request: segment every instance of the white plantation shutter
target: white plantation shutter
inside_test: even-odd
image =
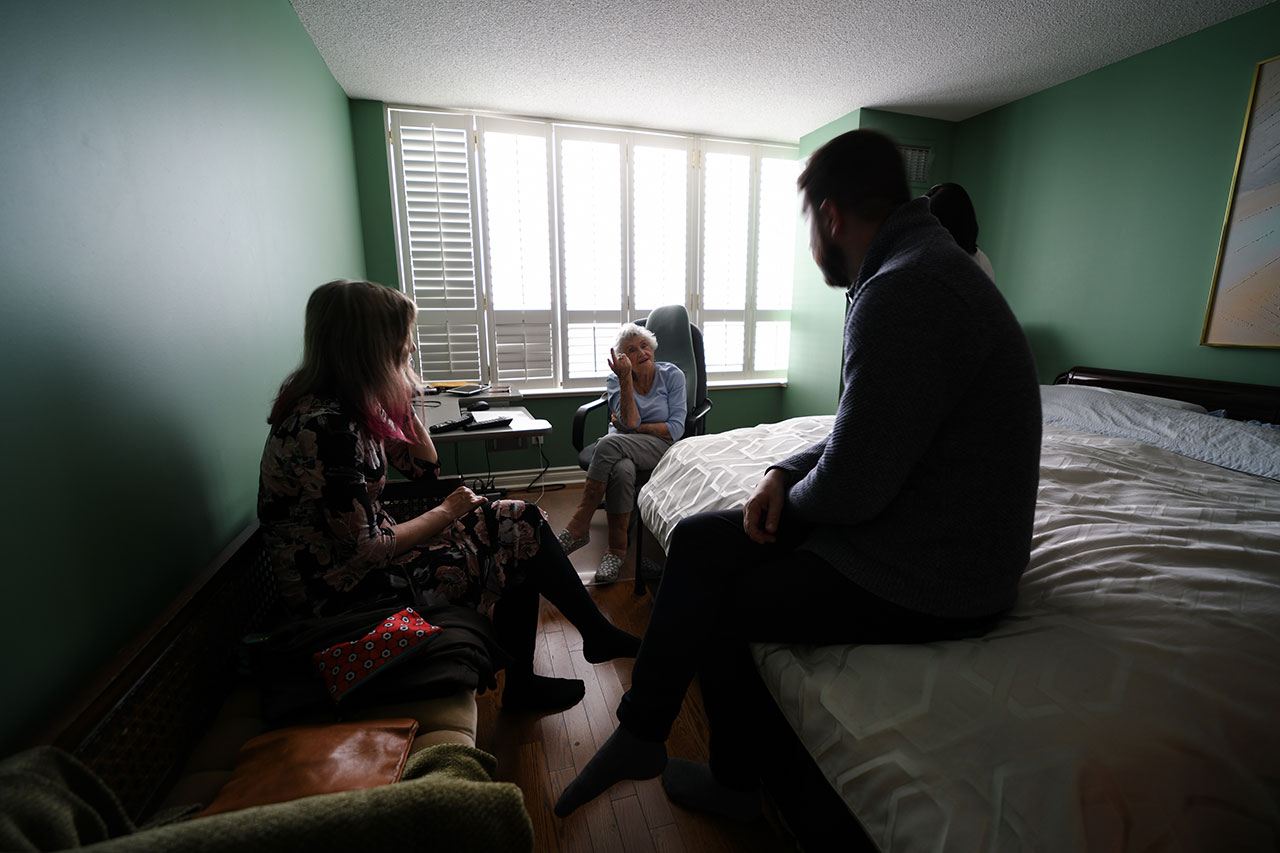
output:
[[[717,380],[784,378],[787,367],[798,209],[794,180],[800,166],[793,147],[640,131],[412,109],[388,109],[401,285],[419,306],[418,363],[425,379],[509,382],[525,388],[599,388],[608,371],[606,360],[621,323],[667,304],[684,304],[703,330],[709,374]]]
[[[480,328],[478,324],[448,319],[441,323],[424,323],[420,321],[417,328],[417,364],[422,377],[429,382],[456,379],[479,381],[482,375],[480,359]]]
[[[615,342],[621,323],[570,323],[567,327],[567,343],[566,358],[570,378],[599,377],[606,377],[609,371],[606,360]]]
[[[568,138],[560,140],[561,206],[561,242],[563,253],[565,304],[568,311],[601,311],[618,313],[621,308],[623,272],[622,194],[621,161],[623,148],[620,141],[598,141]]]
[[[796,184],[801,164],[793,158],[762,156],[759,161],[758,222],[754,279],[754,310],[750,312],[753,331],[751,345],[753,372],[758,376],[784,376],[789,362],[790,316],[794,278],[796,231],[800,208]]]
[[[702,326],[706,367],[709,374],[742,371],[744,367],[745,335],[745,323],[740,320],[713,320],[705,322]]]
[[[755,306],[759,310],[787,310],[791,309],[794,272],[794,249],[796,238],[796,223],[801,209],[795,182],[799,174],[799,161],[763,157],[760,162],[760,211],[757,243],[756,292]]]
[[[746,304],[750,187],[750,159],[748,155],[709,149],[704,157],[702,214],[703,232],[702,273],[702,308],[707,311],[730,310],[742,311]]]
[[[536,387],[555,387],[553,325],[549,322],[526,322],[504,323],[497,319],[495,323],[495,372],[497,381],[516,383],[525,388]]]
[[[470,118],[451,115],[404,111],[392,111],[395,177],[402,206],[397,212],[402,285],[418,306],[419,371],[427,381],[449,379],[482,380],[482,339],[483,317],[478,295],[475,245],[479,242],[473,213],[470,148],[472,136]]]
[[[753,355],[754,359],[753,364],[754,370],[761,373],[765,372],[785,370],[789,362],[790,321],[765,321],[757,320],[755,324]]]
[[[556,383],[554,337],[553,278],[550,193],[549,134],[546,123],[506,121],[486,118],[480,121],[480,155],[486,267],[492,317],[493,374],[498,381],[516,383],[525,388],[554,387]]]
[[[752,165],[749,146],[729,143],[707,143],[704,150],[700,209],[702,226],[701,301],[698,318],[703,331],[707,371],[709,375],[744,372],[747,345],[745,312],[748,306],[751,249]]]
[[[671,140],[662,145],[655,139],[636,142],[631,149],[632,249],[632,274],[633,306],[637,313],[644,314],[661,305],[687,304],[689,257],[688,225],[691,152],[688,139]]]
[[[704,333],[708,374],[734,374],[746,378],[784,378],[789,354],[789,328],[798,206],[795,183],[799,166],[793,149],[758,144],[707,141],[700,183],[700,210],[702,218],[701,300],[697,316]]]
[[[606,355],[623,317],[624,277],[624,143],[621,134],[598,132],[577,128],[557,130],[560,204],[559,229],[564,306],[564,327],[562,338],[565,357],[565,384],[597,384],[609,369],[599,352],[602,338],[609,337],[602,351]]]

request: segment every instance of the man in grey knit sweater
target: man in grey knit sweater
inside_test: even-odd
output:
[[[927,199],[910,200],[900,155],[891,139],[870,131],[852,131],[815,151],[798,182],[811,229],[811,250],[829,285],[844,291],[848,306],[843,341],[843,389],[831,434],[822,442],[767,469],[743,510],[700,514],[681,522],[673,533],[665,573],[619,714],[620,726],[562,795],[555,812],[566,815],[619,780],[662,777],[669,796],[679,804],[747,821],[760,815],[753,736],[756,719],[744,712],[763,692],[748,651],[748,641],[771,641],[813,644],[928,641],[979,635],[988,631],[1015,600],[1018,581],[1028,561],[1037,482],[1041,419],[1036,371],[1023,332],[999,292],[930,213]],[[711,730],[711,764],[667,759],[664,743],[694,672],[699,676]]]

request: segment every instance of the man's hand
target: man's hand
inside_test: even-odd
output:
[[[779,523],[787,493],[786,477],[783,471],[775,468],[768,471],[755,488],[745,505],[743,520],[744,531],[751,540],[759,544],[766,544],[776,542]]]
[[[487,502],[485,497],[477,495],[470,489],[464,486],[456,489],[445,498],[439,506],[452,520],[456,520],[466,515],[476,507]]]

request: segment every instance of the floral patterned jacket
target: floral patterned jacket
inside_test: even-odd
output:
[[[324,616],[396,598],[398,589],[406,585],[402,572],[392,565],[396,537],[390,526],[397,522],[382,509],[379,497],[386,482],[388,461],[410,479],[438,476],[439,465],[415,459],[404,442],[374,440],[362,429],[357,419],[334,400],[308,394],[300,398],[292,413],[273,427],[266,442],[260,466],[258,513],[265,546],[274,564],[282,595],[293,610]]]

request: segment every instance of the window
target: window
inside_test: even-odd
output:
[[[786,375],[798,203],[794,185],[799,166],[795,148],[651,132],[408,109],[388,110],[402,286],[419,304],[419,365],[424,379],[512,382],[524,388],[598,388],[607,370],[605,361],[620,324],[664,304],[684,304],[703,331],[710,380],[780,379]]]

